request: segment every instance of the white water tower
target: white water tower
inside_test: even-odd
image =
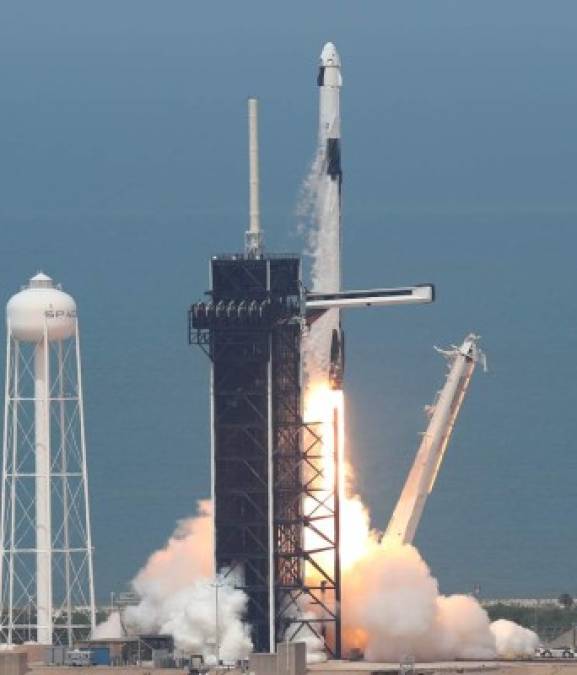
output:
[[[42,272],[31,278],[27,286],[8,301],[6,312],[7,346],[2,471],[2,493],[0,523],[0,642],[11,644],[32,641],[47,645],[56,644],[72,645],[74,640],[88,637],[95,625],[94,586],[79,339],[75,301]]]

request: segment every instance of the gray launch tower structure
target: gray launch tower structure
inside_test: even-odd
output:
[[[314,494],[316,480],[322,475],[321,439],[312,426],[305,432],[302,416],[301,377],[301,345],[304,311],[300,257],[263,255],[259,220],[257,120],[256,99],[249,99],[250,221],[244,254],[215,256],[210,263],[211,288],[206,301],[193,304],[189,313],[189,343],[201,346],[211,360],[212,497],[214,506],[215,566],[217,573],[230,577],[248,596],[246,620],[251,627],[254,649],[262,652],[275,651],[277,642],[311,634],[326,638],[329,650],[337,657],[340,652],[340,590],[337,542],[328,537],[322,548],[329,560],[329,569],[319,569],[321,580],[315,587],[305,585],[304,566],[311,553],[304,550],[304,498]],[[313,604],[317,610],[313,618],[302,609]],[[335,517],[336,507],[329,516]]]
[[[251,625],[253,642],[257,651],[274,651],[276,642],[286,638],[288,627],[296,622],[299,613],[298,598],[303,594],[320,593],[312,602],[321,602],[320,589],[311,589],[304,585],[303,516],[302,504],[306,487],[303,482],[303,424],[301,410],[301,304],[300,258],[287,256],[254,258],[240,255],[214,257],[211,262],[212,285],[209,302],[193,304],[190,314],[190,341],[205,347],[212,364],[212,410],[213,484],[216,568],[234,575],[235,582],[249,597],[246,621]],[[335,579],[327,578],[322,590],[326,599],[329,585],[336,589]]]

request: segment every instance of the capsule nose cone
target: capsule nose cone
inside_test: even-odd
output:
[[[333,42],[327,42],[323,47],[320,57],[320,65],[323,67],[339,67],[340,69],[341,63],[340,58],[337,50]]]

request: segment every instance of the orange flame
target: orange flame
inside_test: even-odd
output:
[[[335,455],[339,460],[338,490],[340,509],[341,570],[345,572],[366,555],[375,539],[370,529],[368,512],[358,495],[353,494],[346,488],[352,482],[352,471],[345,461],[345,409],[344,394],[342,390],[331,390],[327,383],[318,383],[309,388],[305,401],[305,418],[309,424],[314,425],[315,431],[321,437],[322,471],[314,486],[315,498],[309,497],[305,502],[305,515],[314,517],[313,527],[305,529],[305,547],[309,550],[319,551],[315,559],[325,566],[330,563],[331,552],[321,550],[327,546],[327,539],[334,540],[334,523],[331,514],[334,507]],[[306,575],[309,580],[319,580],[317,571],[313,565],[307,565]]]

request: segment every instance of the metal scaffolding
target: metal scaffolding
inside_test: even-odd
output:
[[[72,646],[76,640],[89,638],[95,626],[95,609],[92,540],[91,536],[79,334],[75,310],[56,310],[53,305],[74,301],[54,286],[50,278],[40,274],[31,280],[28,286],[11,300],[21,306],[34,300],[33,310],[26,315],[28,322],[24,325],[9,302],[7,316],[6,371],[0,527],[0,643],[17,644],[32,641],[42,644]]]
[[[340,655],[340,580],[338,558],[338,491],[320,499],[318,485],[323,475],[321,437],[313,425],[305,425],[302,418],[301,365],[301,334],[305,323],[300,276],[300,258],[288,256],[254,258],[239,255],[214,257],[211,262],[211,290],[207,301],[194,304],[189,311],[189,342],[201,346],[211,360],[211,402],[212,494],[214,509],[216,568],[249,596],[246,620],[251,627],[255,651],[274,651],[278,642],[313,635],[324,638],[331,655]],[[306,551],[305,528],[319,529],[319,519],[333,519],[332,536],[324,535],[322,561],[318,550]],[[305,566],[313,566],[322,581],[309,586],[305,579]],[[303,507],[304,499],[318,500],[318,508],[305,517]]]

